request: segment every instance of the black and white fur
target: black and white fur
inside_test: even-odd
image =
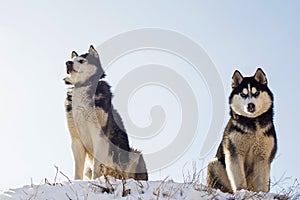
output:
[[[107,82],[103,80],[105,74],[100,62],[99,55],[92,45],[87,53],[79,56],[73,50],[71,58],[74,60],[66,62],[68,76],[64,79],[66,84],[72,85],[68,91],[65,105],[67,118],[67,122],[72,142],[72,147],[75,163],[75,179],[83,179],[84,175],[84,169],[91,169],[86,171],[86,177],[94,179],[103,175],[110,175],[122,179],[133,178],[139,180],[147,180],[148,176],[145,163],[142,154],[137,150],[130,148],[127,134],[120,116],[111,103],[112,95],[110,88]],[[91,168],[88,167],[88,163],[92,164]]]
[[[268,192],[270,185],[270,167],[271,163],[274,158],[277,148],[277,142],[275,130],[273,122],[273,95],[267,85],[267,79],[262,69],[258,68],[254,76],[248,77],[243,77],[239,71],[235,71],[232,78],[232,91],[229,97],[230,113],[231,117],[225,129],[222,141],[217,151],[216,157],[208,164],[207,181],[209,186],[215,188],[222,190],[224,192],[235,192],[238,190],[245,189],[258,192],[259,191]]]

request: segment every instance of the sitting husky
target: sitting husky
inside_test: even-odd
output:
[[[110,88],[106,81],[101,80],[106,76],[100,62],[99,55],[92,45],[87,53],[79,56],[76,52],[72,51],[71,61],[66,61],[66,68],[68,76],[64,79],[66,84],[72,85],[68,91],[65,106],[66,108],[67,122],[72,142],[72,147],[75,163],[75,179],[83,179],[84,173],[84,168],[89,169],[86,173],[86,177],[94,179],[103,175],[109,175],[119,179],[124,179],[133,178],[137,180],[147,180],[148,176],[145,163],[142,154],[137,150],[130,148],[127,135],[122,121],[120,116],[111,103],[112,95]],[[88,162],[92,163],[91,170],[88,166]]]
[[[245,189],[258,192],[258,191],[269,192],[270,183],[270,165],[275,155],[277,148],[277,144],[275,130],[273,122],[273,96],[267,85],[267,80],[263,71],[259,67],[254,76],[248,77],[243,77],[239,71],[235,71],[232,78],[232,91],[229,97],[230,111],[231,117],[224,132],[223,138],[217,151],[216,158],[209,163],[207,171],[207,181],[209,186],[215,188],[222,190],[224,192],[235,192],[238,190]]]

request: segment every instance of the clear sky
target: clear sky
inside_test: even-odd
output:
[[[227,97],[230,91],[230,80],[234,70],[239,69],[244,75],[252,75],[258,67],[262,67],[267,74],[269,85],[275,95],[275,124],[278,137],[279,149],[272,167],[271,177],[276,181],[282,176],[300,178],[300,165],[299,156],[300,150],[299,115],[300,111],[299,98],[300,85],[299,81],[300,46],[299,3],[295,1],[251,1],[246,2],[234,1],[165,1],[153,0],[148,2],[142,1],[89,1],[85,3],[78,1],[50,1],[46,2],[30,0],[26,1],[6,1],[1,3],[0,14],[0,67],[1,71],[0,88],[1,93],[0,116],[0,155],[1,159],[0,172],[0,189],[30,184],[31,179],[37,185],[45,178],[52,180],[55,175],[54,164],[69,177],[73,177],[73,161],[70,146],[70,141],[65,122],[64,103],[66,88],[62,80],[65,75],[65,61],[69,60],[71,50],[76,50],[80,53],[86,52],[90,43],[97,47],[114,36],[124,32],[142,28],[154,27],[174,31],[184,35],[202,47],[215,65],[223,84],[225,112],[221,109],[220,114],[224,116],[223,128],[228,119]],[[202,78],[198,83],[192,71],[177,68],[190,82],[191,87],[196,94],[199,113],[199,123],[196,136],[187,151],[177,160],[167,167],[150,174],[150,180],[163,179],[168,175],[177,181],[182,181],[182,175],[188,173],[195,161],[198,170],[205,167],[216,151],[216,146],[204,160],[199,157],[203,140],[202,136],[206,134],[211,117],[212,107],[207,89]],[[162,87],[153,87],[139,92],[133,103],[129,101],[128,107],[130,119],[140,126],[149,124],[149,110],[155,105],[166,106],[166,118],[174,112],[180,113],[180,107],[173,105],[175,101],[168,100]],[[170,57],[167,53],[145,52],[141,55],[137,52],[115,62],[107,73],[107,79],[115,90],[118,83],[118,76],[134,65],[155,64],[170,65],[176,63],[188,65],[176,57]],[[178,128],[177,119],[171,117],[165,127],[170,131],[153,139],[153,143],[137,139],[131,135],[130,142],[133,146],[140,148],[146,154],[168,145],[174,129]],[[164,101],[157,103],[151,92],[156,92]],[[117,71],[121,65],[126,65],[125,70]],[[142,101],[147,98],[141,105],[134,102]],[[128,119],[124,119],[126,127]],[[118,98],[117,91],[114,98]]]

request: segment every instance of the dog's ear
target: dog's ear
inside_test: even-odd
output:
[[[72,51],[71,55],[71,59],[75,58],[73,57],[78,57],[78,54],[74,51]]]
[[[232,78],[232,85],[231,83],[232,89],[233,89],[237,87],[239,85],[240,85],[243,80],[243,76],[241,74],[238,70],[236,70],[233,75]]]
[[[265,74],[261,68],[258,68],[256,71],[255,76],[254,74],[254,79],[259,83],[265,85],[267,85],[267,79]]]
[[[99,58],[99,56],[97,52],[93,46],[94,45],[90,45],[90,47],[88,53],[92,55],[97,58]]]

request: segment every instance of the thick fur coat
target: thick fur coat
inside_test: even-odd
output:
[[[103,175],[110,175],[120,179],[124,179],[133,178],[139,180],[147,180],[148,176],[144,159],[140,151],[130,148],[127,134],[121,118],[111,103],[112,99],[112,95],[110,87],[106,81],[102,80],[105,76],[97,51],[91,46],[88,53],[78,56],[77,52],[72,52],[72,61],[66,62],[68,75],[65,79],[66,84],[71,85],[67,93],[65,105],[67,118],[67,122],[72,142],[72,147],[75,163],[75,179],[83,179],[85,169],[85,175],[89,178],[94,179]]]
[[[215,158],[209,163],[207,171],[207,181],[209,186],[215,188],[222,190],[224,192],[234,192],[238,190],[245,189],[253,191],[259,191],[268,192],[270,185],[270,171],[271,163],[275,156],[277,148],[277,142],[274,124],[273,123],[273,95],[267,85],[267,80],[263,71],[259,67],[254,76],[248,77],[243,77],[238,70],[234,72],[232,79],[232,91],[229,98],[230,110],[230,119],[225,129],[223,138],[220,144]]]

